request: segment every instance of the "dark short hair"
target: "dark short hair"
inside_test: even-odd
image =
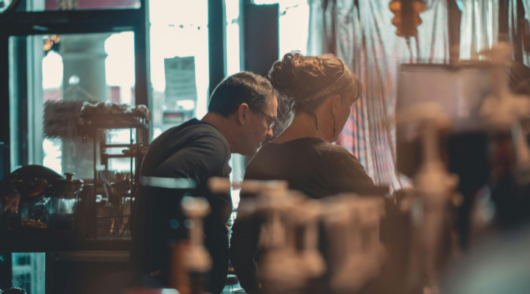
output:
[[[208,112],[216,113],[224,117],[228,117],[236,112],[240,105],[244,103],[248,104],[250,109],[256,111],[264,109],[268,97],[273,96],[273,88],[270,82],[264,77],[248,72],[241,72],[230,76],[225,79],[216,87],[209,100]]]

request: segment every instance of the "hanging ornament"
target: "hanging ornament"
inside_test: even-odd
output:
[[[392,0],[389,5],[390,10],[394,13],[395,17],[393,18],[392,23],[397,28],[396,35],[407,38],[412,37],[416,37],[418,33],[417,28],[422,22],[421,18],[419,16],[421,12],[425,11],[426,5],[422,0]]]
[[[530,52],[530,22],[527,20],[529,19],[525,19],[519,22],[522,40],[523,45],[523,49],[527,52]]]

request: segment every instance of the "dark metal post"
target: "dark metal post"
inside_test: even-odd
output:
[[[10,110],[9,95],[10,95],[9,88],[9,37],[7,34],[0,32],[0,101],[0,142],[2,142],[8,147],[10,146]],[[4,158],[6,159],[5,164],[10,171],[10,158],[9,154]],[[9,150],[9,148],[5,149]]]
[[[250,71],[260,75],[267,76],[272,64],[279,59],[279,4],[267,5],[255,5],[246,0],[243,6],[243,36],[244,48],[243,52],[244,56],[244,70]]]
[[[150,40],[149,35],[150,22],[149,21],[149,1],[141,0],[141,17],[138,21],[137,27],[135,31],[135,59],[136,75],[135,98],[135,105],[146,105],[152,112],[153,108],[152,98],[151,100],[152,92],[150,71],[148,59],[150,55],[149,48],[149,44]],[[152,135],[152,127],[151,125],[148,131],[137,132],[137,143],[148,144]]]
[[[447,2],[448,8],[448,25],[449,41],[450,63],[453,64],[459,61],[460,47],[460,39],[461,17],[462,13],[458,7],[456,0],[450,0]]]
[[[215,88],[225,77],[225,47],[224,43],[225,33],[225,23],[224,0],[208,0],[208,28],[209,50],[209,94],[211,95]]]

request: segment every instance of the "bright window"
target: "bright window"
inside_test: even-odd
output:
[[[150,19],[151,23],[150,40],[150,62],[153,104],[153,139],[168,129],[194,117],[201,118],[206,114],[209,85],[208,40],[208,0],[150,0]]]
[[[280,14],[279,34],[280,58],[285,54],[294,50],[300,51],[303,55],[307,53],[307,47],[309,24],[309,6],[306,0],[254,0],[254,4],[279,4]]]
[[[93,174],[93,152],[90,144],[46,137],[43,133],[49,125],[45,118],[45,106],[47,102],[106,101],[134,105],[135,71],[134,44],[134,32],[122,32],[120,33],[106,33],[84,34],[16,36],[10,37],[10,97],[12,138],[11,143],[11,171],[25,163],[43,165],[59,173],[74,172],[78,178],[91,178]],[[117,130],[108,133],[109,143],[129,142],[129,132]],[[117,161],[110,162],[111,170],[127,170],[129,163]],[[19,131],[26,125],[27,133]],[[74,125],[61,125],[66,128]],[[62,114],[68,116],[67,111]]]

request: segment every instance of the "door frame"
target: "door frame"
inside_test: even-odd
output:
[[[10,72],[9,61],[10,57],[9,40],[10,36],[26,36],[48,34],[73,34],[102,33],[106,32],[113,33],[128,31],[134,31],[135,69],[135,99],[137,105],[142,104],[152,109],[151,100],[149,65],[148,61],[149,55],[149,43],[148,0],[140,0],[141,7],[137,9],[116,9],[56,11],[30,12],[17,11],[8,19],[0,23],[0,142],[3,142],[8,149],[12,142],[11,137],[17,134],[11,134],[10,99],[10,90],[14,85],[10,83]],[[150,132],[144,132],[141,142],[149,142]],[[6,156],[6,165],[11,167],[11,156]],[[18,132],[28,131],[25,129]]]

